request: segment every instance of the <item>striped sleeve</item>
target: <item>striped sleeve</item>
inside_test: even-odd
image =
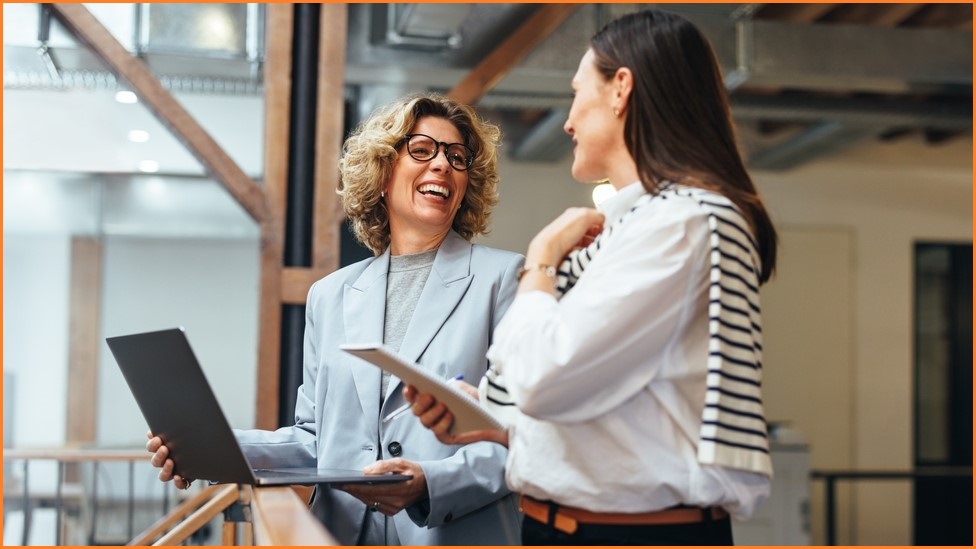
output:
[[[698,451],[698,462],[772,475],[768,436],[761,393],[762,355],[761,314],[759,296],[759,274],[760,262],[756,243],[744,219],[731,202],[716,194],[697,189],[683,189],[680,193],[694,197],[707,212],[710,233],[709,322],[709,347],[706,395]]]

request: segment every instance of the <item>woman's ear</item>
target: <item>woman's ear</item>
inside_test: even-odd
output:
[[[625,112],[629,104],[629,100],[633,87],[633,75],[631,70],[626,67],[619,67],[613,77],[614,109],[615,112]]]

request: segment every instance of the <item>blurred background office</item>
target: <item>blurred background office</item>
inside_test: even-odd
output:
[[[288,421],[299,379],[304,293],[311,281],[368,253],[348,236],[334,203],[335,161],[342,135],[376,106],[409,92],[432,89],[465,100],[504,129],[501,197],[486,244],[521,252],[538,229],[568,206],[593,204],[600,192],[570,179],[571,143],[561,129],[571,100],[569,82],[590,35],[609,19],[647,4],[301,4],[97,4],[77,5],[3,4],[3,347],[4,543],[124,543],[177,500],[157,482],[146,458],[62,466],[58,460],[17,458],[37,449],[139,450],[144,443],[145,423],[103,341],[107,336],[183,325],[232,426],[271,428]],[[766,396],[777,470],[773,501],[735,531],[741,544],[972,544],[972,4],[655,4],[688,16],[708,34],[721,61],[742,148],[783,240],[778,276],[763,289]],[[124,63],[144,61],[147,73]]]

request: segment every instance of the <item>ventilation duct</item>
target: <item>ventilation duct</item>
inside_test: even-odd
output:
[[[461,47],[462,41],[459,29],[472,10],[471,4],[437,4],[398,4],[374,5],[374,29],[380,30],[378,40],[374,40],[379,45],[397,48],[443,50],[455,50]]]
[[[568,108],[557,108],[550,111],[543,119],[530,129],[529,133],[519,142],[510,155],[512,159],[531,162],[558,161],[572,150],[572,139],[562,130],[568,115]]]
[[[258,89],[264,46],[264,7],[259,4],[154,4],[85,4],[87,8],[127,51],[142,58],[161,79],[178,80],[183,89],[225,91],[229,89]],[[46,6],[38,4],[4,4],[4,85],[8,87],[28,86],[57,88],[79,84],[88,87],[115,81],[99,58],[82,45],[59,23],[49,19]],[[207,81],[194,84],[189,80]]]

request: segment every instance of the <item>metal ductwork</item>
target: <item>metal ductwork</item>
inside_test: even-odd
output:
[[[769,120],[783,122],[814,123],[823,120],[831,120],[857,126],[882,128],[889,127],[925,127],[948,130],[962,130],[972,125],[972,104],[959,98],[953,101],[948,100],[940,103],[927,102],[909,97],[900,99],[856,96],[840,97],[780,94],[764,96],[756,95],[732,95],[731,102],[734,117],[738,120]]]
[[[375,19],[374,29],[378,30],[377,45],[398,48],[410,48],[440,50],[447,49],[459,49],[463,43],[459,28],[472,11],[472,4],[379,4],[374,6],[373,15]]]
[[[511,159],[536,162],[551,161],[558,161],[572,150],[572,139],[562,130],[568,115],[568,108],[557,108],[549,111],[519,142],[510,154]]]
[[[805,160],[859,140],[902,128],[964,131],[972,126],[972,31],[968,30],[786,22],[752,18],[762,4],[654,4],[658,7],[683,14],[700,27],[713,44],[723,69],[736,123],[782,122],[805,127],[752,145],[754,166],[785,166],[784,157]],[[417,90],[448,91],[539,7],[532,4],[350,4],[345,83],[357,100],[353,111],[364,115],[378,104]],[[90,4],[86,5],[127,49],[143,58],[169,89],[217,94],[261,93],[263,7],[259,4]],[[479,109],[506,121],[505,134],[512,141],[507,148],[515,159],[557,160],[569,150],[561,126],[571,100],[569,84],[589,36],[607,20],[649,4],[585,4],[480,100]],[[117,87],[114,77],[55,22],[47,26],[40,4],[4,4],[4,86],[9,87]]]
[[[181,90],[205,93],[256,93],[260,88],[264,46],[264,7],[259,4],[88,4],[87,7],[127,51],[142,58],[164,82]],[[96,56],[82,46],[58,23],[48,18],[49,9],[42,4],[4,4],[4,87],[68,88],[73,87],[99,88],[117,85],[114,77]]]
[[[820,24],[800,24],[746,20],[715,25],[703,24],[702,28],[711,38],[724,67],[727,85],[731,89],[749,86],[828,91],[894,93],[918,92],[941,93],[956,91],[962,93],[968,92],[972,85],[972,31],[955,30],[875,27],[860,25]]]

